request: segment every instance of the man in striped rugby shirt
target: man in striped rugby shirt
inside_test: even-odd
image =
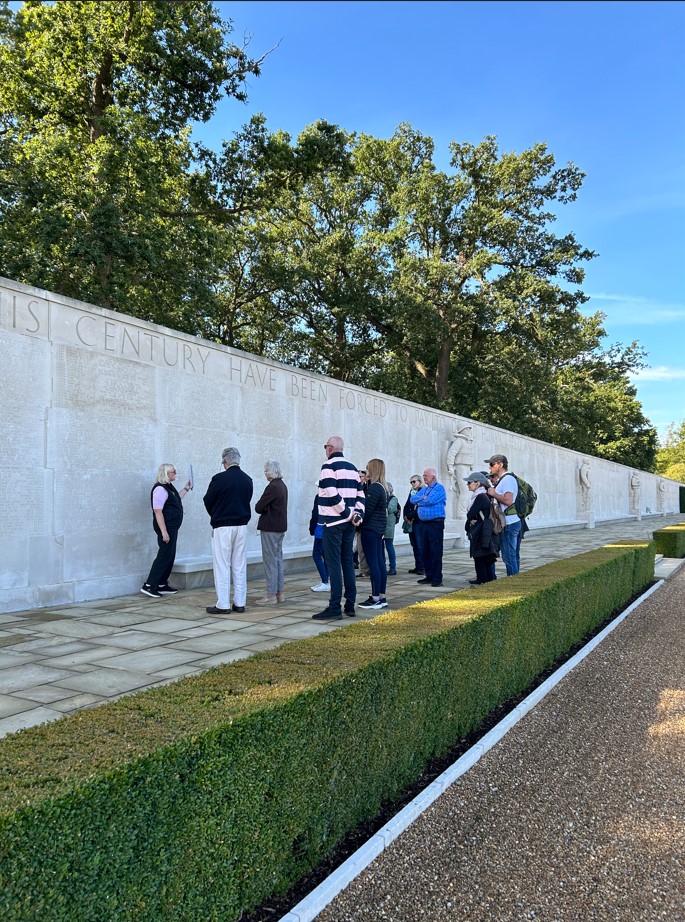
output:
[[[362,523],[364,512],[364,497],[358,469],[343,457],[344,442],[341,436],[331,436],[324,445],[327,461],[322,465],[318,487],[318,522],[323,525],[323,552],[329,571],[331,594],[327,608],[312,616],[314,620],[325,621],[342,620],[342,606],[343,584],[345,599],[344,613],[350,617],[355,615],[356,585],[353,558],[353,544],[356,527]]]

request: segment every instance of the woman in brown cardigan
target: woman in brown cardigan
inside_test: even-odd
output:
[[[264,471],[268,484],[260,498],[255,505],[255,510],[260,516],[257,527],[260,532],[263,561],[266,579],[266,592],[264,597],[255,601],[258,606],[273,605],[285,601],[284,588],[284,569],[282,547],[284,537],[287,530],[287,514],[288,490],[284,482],[280,462],[270,461],[265,464]]]

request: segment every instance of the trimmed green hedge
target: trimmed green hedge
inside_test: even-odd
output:
[[[542,670],[653,579],[654,544],[625,541],[492,583],[420,604],[144,692],[0,740],[0,919],[50,922],[137,920],[232,920],[273,894],[281,893],[331,851],[344,834],[370,817],[418,776],[426,764],[480,724],[491,709],[527,687]]]
[[[680,524],[667,527],[657,530],[652,534],[655,542],[656,552],[668,558],[679,558],[685,556],[685,524]]]

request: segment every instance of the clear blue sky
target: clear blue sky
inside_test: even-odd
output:
[[[252,35],[249,50],[254,58],[277,46],[264,62],[262,76],[250,80],[247,106],[226,99],[210,123],[196,128],[194,136],[217,148],[256,112],[263,112],[270,130],[284,129],[294,137],[308,124],[322,118],[350,130],[388,138],[403,120],[435,139],[440,166],[447,168],[450,140],[477,142],[489,134],[497,136],[501,151],[522,150],[544,141],[560,165],[571,161],[588,174],[577,201],[561,210],[561,227],[600,255],[588,265],[584,291],[592,297],[585,309],[606,313],[607,343],[639,341],[648,351],[650,368],[635,381],[645,413],[662,434],[668,424],[685,419],[685,28],[685,4],[681,2],[267,2],[218,2],[223,17],[234,21],[234,42]]]

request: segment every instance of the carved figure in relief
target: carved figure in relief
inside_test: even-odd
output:
[[[640,505],[641,482],[637,472],[633,472],[630,479],[631,501],[631,508],[633,512],[639,512]]]
[[[589,458],[582,458],[579,470],[579,478],[581,493],[581,510],[587,512],[591,509],[592,489],[590,465]]]
[[[447,449],[446,466],[450,481],[450,490],[456,493],[456,517],[465,516],[469,492],[465,485],[463,477],[473,466],[474,462],[473,453],[473,428],[470,424],[456,428],[453,434],[453,440]]]
[[[151,492],[150,500],[153,513],[153,527],[158,541],[158,552],[150,570],[148,577],[141,589],[142,593],[157,599],[178,592],[175,588],[168,583],[175,559],[178,533],[183,519],[183,509],[182,500],[193,487],[189,479],[179,494],[174,485],[177,474],[175,464],[165,463],[159,466],[156,480]]]
[[[659,479],[657,486],[657,507],[658,511],[662,513],[665,511],[666,497],[666,492],[667,488],[664,479]]]

